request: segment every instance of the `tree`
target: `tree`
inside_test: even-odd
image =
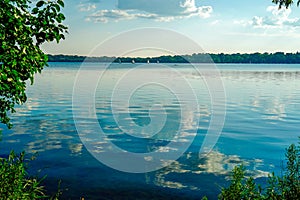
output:
[[[56,40],[57,44],[62,39],[64,39],[64,34],[67,33],[67,27],[62,24],[65,18],[65,17],[61,12],[61,7],[65,7],[63,0],[40,0],[34,6],[30,0],[1,0],[0,3],[0,85],[0,122],[5,123],[10,129],[12,125],[8,116],[9,112],[14,113],[16,104],[23,104],[27,99],[25,91],[26,89],[26,81],[29,80],[31,84],[33,84],[34,76],[37,72],[41,72],[43,68],[47,65],[47,57],[43,52],[39,46],[45,42],[50,42]]]
[[[283,168],[283,176],[276,176],[273,172],[268,178],[268,183],[265,189],[260,187],[262,186],[257,185],[252,177],[248,178],[245,177],[245,168],[242,166],[235,167],[232,172],[231,182],[228,188],[222,188],[222,190],[218,197],[221,200],[234,200],[245,199],[268,200],[289,200],[300,199],[300,141],[299,145],[291,144],[286,150],[286,164]]]
[[[64,39],[64,35],[67,31],[67,27],[62,24],[65,18],[61,11],[61,7],[64,7],[63,0],[38,1],[34,7],[30,0],[1,0],[0,3],[0,99],[0,122],[6,124],[10,129],[12,125],[8,116],[9,112],[15,112],[14,108],[16,104],[23,104],[27,99],[25,91],[26,89],[26,81],[29,80],[33,85],[34,76],[37,72],[41,72],[43,68],[47,65],[47,57],[39,47],[45,42],[57,41],[57,43],[62,39]],[[49,198],[44,193],[45,191],[43,186],[41,186],[41,180],[28,176],[26,169],[24,157],[24,152],[18,156],[12,151],[7,159],[0,157],[0,199],[36,199]],[[52,198],[54,199],[60,194],[58,193]]]
[[[261,196],[261,188],[257,186],[256,185],[253,178],[252,177],[248,178],[245,178],[245,168],[242,166],[238,166],[233,169],[232,174],[232,178],[230,186],[227,188],[222,188],[221,194],[219,194],[218,198],[222,200],[230,199],[231,200],[252,199],[262,199]]]
[[[284,6],[287,8],[291,6],[294,2],[293,0],[272,0],[272,2],[279,5],[279,8],[283,8],[281,7]],[[297,5],[298,7],[300,3],[300,0],[298,0]]]

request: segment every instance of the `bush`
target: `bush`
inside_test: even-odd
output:
[[[7,158],[0,158],[0,199],[22,199],[26,200],[41,199],[49,198],[49,196],[45,195],[45,190],[41,183],[44,178],[40,179],[32,177],[28,177],[28,172],[27,174],[26,167],[25,154],[24,152],[18,155],[16,155],[13,150]],[[51,198],[56,200],[60,193],[58,193]]]
[[[223,188],[219,197],[220,200],[249,200],[253,199],[258,200],[284,200],[293,200],[300,199],[300,147],[293,144],[287,148],[285,156],[287,161],[285,166],[283,168],[283,176],[276,176],[273,172],[268,178],[268,184],[264,190],[258,184],[257,186],[252,177],[248,178],[245,177],[245,168],[242,166],[235,167],[232,173],[231,182],[230,186],[227,188]]]
[[[245,179],[245,170],[244,166],[238,166],[233,169],[232,179],[229,188],[223,188],[221,194],[219,195],[219,199],[242,200],[240,199],[259,199],[261,192],[261,188],[257,186],[256,185],[253,178],[251,177],[247,179],[246,177]]]

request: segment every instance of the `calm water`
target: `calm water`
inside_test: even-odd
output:
[[[212,199],[216,199],[220,186],[226,185],[229,172],[235,165],[243,163],[260,184],[264,184],[268,172],[280,173],[281,162],[284,158],[284,150],[289,144],[298,142],[300,134],[300,65],[218,65],[226,94],[226,116],[223,130],[213,150],[205,157],[199,157],[198,154],[208,129],[212,114],[209,92],[204,81],[189,65],[172,65],[180,74],[170,74],[168,69],[156,66],[145,66],[129,76],[127,72],[138,65],[127,64],[115,65],[109,68],[95,89],[95,107],[97,119],[107,137],[102,141],[95,139],[93,134],[97,134],[97,129],[90,129],[89,118],[82,119],[81,125],[86,128],[84,133],[78,134],[73,120],[73,111],[84,112],[81,107],[72,106],[73,87],[80,63],[52,63],[41,74],[36,76],[35,85],[27,87],[28,102],[19,108],[12,118],[14,128],[8,131],[4,126],[3,140],[0,144],[0,155],[7,155],[11,149],[18,151],[24,150],[30,154],[38,152],[38,158],[31,162],[31,170],[40,175],[47,174],[46,184],[55,192],[58,180],[62,179],[63,199],[77,199],[81,196],[87,199],[161,199],[198,199],[205,195]],[[166,167],[153,172],[143,173],[128,173],[117,171],[99,162],[94,156],[104,151],[110,142],[127,151],[138,153],[148,153],[153,151],[172,152],[168,145],[180,127],[181,132],[175,143],[175,150],[184,150],[183,145],[194,137],[193,142],[180,158]],[[196,94],[199,111],[181,110],[181,105],[188,106],[191,100],[179,101],[178,97],[187,93],[175,76],[184,76]],[[145,79],[145,74],[154,80],[158,76],[163,80],[174,80],[172,87],[179,88],[175,93],[160,84],[140,85],[133,94],[129,92],[130,85]],[[106,65],[93,63],[89,63],[88,68],[82,71],[88,80],[96,74],[102,73]],[[158,130],[152,130],[161,123],[152,119],[166,115],[164,126]],[[82,137],[87,141],[92,141],[93,147],[86,148],[81,141]],[[149,134],[149,131],[159,133],[149,137],[134,137],[136,132],[142,136]],[[129,94],[130,98],[127,105],[121,100]],[[122,85],[124,75],[131,81]],[[87,91],[95,82],[85,84]],[[115,102],[111,100],[111,95],[118,95]],[[151,122],[156,123],[154,127],[147,127]],[[135,125],[148,129],[134,129]],[[122,120],[116,123],[116,118]],[[114,87],[119,83],[120,87]]]

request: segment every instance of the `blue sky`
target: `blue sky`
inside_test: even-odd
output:
[[[69,28],[69,33],[64,41],[59,44],[47,44],[43,45],[43,49],[49,54],[91,55],[91,50],[100,43],[122,32],[140,28],[153,27],[173,30],[190,38],[199,44],[207,53],[228,53],[275,52],[279,51],[288,52],[293,52],[300,51],[300,9],[294,5],[289,9],[278,10],[276,5],[269,0],[234,1],[222,0],[65,0],[65,7],[63,11],[67,19],[65,23]],[[115,54],[112,49],[104,55],[111,56]]]

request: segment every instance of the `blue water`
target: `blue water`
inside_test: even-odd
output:
[[[196,73],[194,68],[186,64],[170,65],[178,74],[170,73],[169,69],[156,65],[143,66],[136,71],[129,71],[137,68],[140,64],[117,64],[110,66],[106,64],[90,63],[81,71],[86,77],[87,83],[80,89],[90,90],[96,84],[94,105],[97,121],[105,134],[105,138],[96,138],[98,131],[90,126],[91,118],[84,117],[78,121],[80,127],[84,127],[84,131],[79,131],[74,122],[74,113],[84,113],[83,107],[72,104],[74,84],[81,63],[50,63],[50,67],[45,69],[42,74],[37,75],[33,86],[28,85],[27,91],[28,99],[27,103],[17,108],[17,112],[12,115],[13,129],[9,130],[2,126],[3,136],[0,147],[0,155],[5,156],[13,149],[18,152],[25,150],[28,154],[38,153],[36,160],[30,162],[31,171],[41,176],[47,174],[45,182],[50,191],[55,191],[59,180],[62,180],[63,199],[78,199],[82,197],[90,199],[198,199],[205,195],[212,199],[216,199],[221,186],[226,186],[230,170],[235,166],[243,163],[260,184],[264,184],[269,172],[280,173],[281,165],[284,158],[285,148],[292,143],[297,143],[300,135],[300,65],[233,65],[229,64],[216,66],[220,71],[220,77],[212,75],[212,84],[219,78],[223,81],[224,86],[226,109],[225,122],[220,136],[210,153],[204,157],[198,155],[207,132],[213,111],[208,87],[202,77]],[[145,173],[129,173],[116,170],[99,161],[96,157],[108,151],[110,142],[122,149],[139,154],[157,151],[169,153],[185,150],[179,158],[162,169]],[[189,95],[176,76],[182,76],[196,94],[198,110],[189,110],[188,106],[192,104],[192,96],[181,101],[179,97]],[[174,93],[162,84],[155,84],[158,76],[160,80],[172,83],[171,87],[178,88]],[[100,74],[105,71],[102,80],[96,83],[91,79],[95,75]],[[111,160],[120,165],[118,153],[113,151]],[[123,159],[120,167],[128,166],[132,168],[130,160]],[[140,83],[133,94],[129,91],[130,85]],[[162,116],[166,116],[163,126],[156,130],[162,120],[154,120]],[[153,84],[141,85],[148,78],[153,80]],[[129,94],[130,98],[127,102],[122,100]],[[188,142],[192,143],[187,149],[183,148]],[[202,65],[196,65],[198,69],[207,68]],[[85,95],[85,91],[78,91],[79,95]],[[135,129],[135,127],[147,127],[148,129]],[[174,142],[173,147],[169,149],[170,142]],[[148,128],[151,123],[158,123]],[[112,101],[113,94],[117,97]],[[116,119],[122,119],[117,124]],[[180,128],[180,133],[176,133]]]

